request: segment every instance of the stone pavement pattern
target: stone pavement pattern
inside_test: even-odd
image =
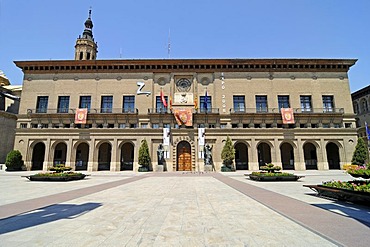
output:
[[[337,246],[337,244],[311,231],[299,224],[283,216],[223,183],[211,176],[181,175],[167,175],[159,177],[153,174],[142,179],[125,184],[116,186],[96,193],[92,193],[48,207],[0,220],[0,246]],[[43,191],[48,195],[63,192],[77,188],[84,188],[98,184],[123,180],[137,175],[123,176],[118,175],[92,176],[88,180],[71,183],[34,183],[14,178],[6,177],[8,184],[16,184],[20,187],[34,186],[36,195],[24,198],[23,192],[9,189],[14,195],[9,195],[2,190],[0,198],[0,205],[5,205],[11,202],[21,202],[25,200],[39,197]],[[244,181],[242,174],[235,174],[239,180]],[[0,173],[0,185],[4,181]]]

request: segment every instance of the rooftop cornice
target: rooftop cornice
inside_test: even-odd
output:
[[[171,72],[264,72],[282,72],[287,71],[291,72],[310,71],[331,71],[346,72],[356,63],[357,59],[136,59],[124,60],[120,59],[118,60],[55,60],[33,61],[15,61],[16,65],[23,70],[24,73],[32,74],[53,73],[79,73],[100,72],[105,73],[109,72],[114,73],[127,73],[150,72],[156,73]]]

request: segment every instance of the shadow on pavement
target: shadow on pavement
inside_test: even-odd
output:
[[[79,216],[95,209],[103,205],[100,203],[85,203],[80,205],[72,204],[58,204],[51,206],[39,209],[31,212],[22,214],[12,217],[6,219],[0,220],[0,235],[3,234],[23,229],[55,221],[62,219],[73,219]]]
[[[329,211],[347,217],[349,217],[356,220],[370,228],[370,207],[342,202],[337,201],[332,203],[326,204],[312,204],[312,205]]]

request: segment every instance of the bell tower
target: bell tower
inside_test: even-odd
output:
[[[91,19],[91,10],[90,8],[88,19],[84,22],[85,28],[83,34],[79,36],[76,42],[75,49],[75,60],[95,60],[97,56],[97,44],[94,40],[92,31],[93,25],[93,23]]]

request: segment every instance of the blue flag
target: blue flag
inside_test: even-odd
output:
[[[367,122],[365,122],[365,126],[366,130],[367,139],[370,140],[370,133]]]
[[[203,104],[203,109],[204,107],[205,111],[207,111],[208,105],[208,94],[206,90],[204,101]]]

